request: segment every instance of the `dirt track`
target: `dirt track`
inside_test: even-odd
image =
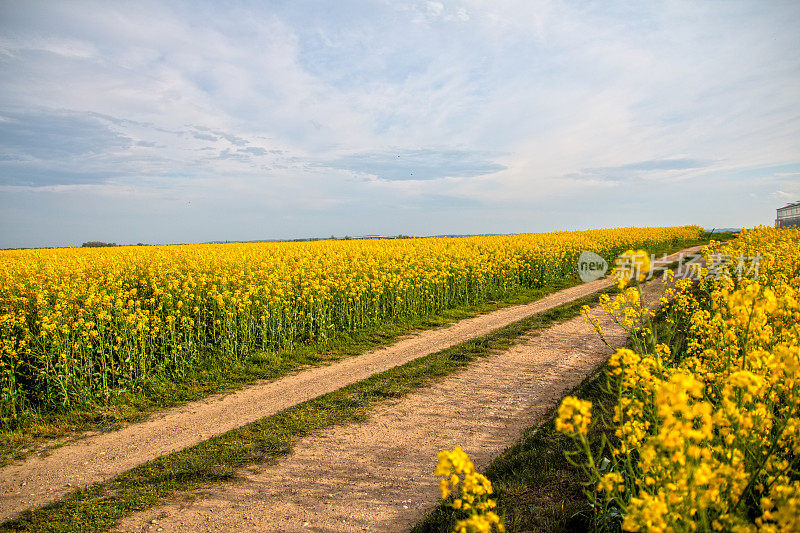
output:
[[[309,369],[270,383],[260,383],[232,394],[217,396],[159,413],[140,423],[131,425],[119,431],[90,437],[55,449],[46,457],[32,457],[0,469],[0,520],[5,520],[28,508],[42,506],[93,482],[110,479],[121,473],[156,457],[188,447],[235,428],[415,359],[483,335],[514,322],[590,294],[612,284],[612,280],[599,280],[561,291],[530,304],[509,307],[406,338],[388,347],[376,350],[323,367]],[[560,392],[573,381],[559,379],[559,373],[548,372]],[[555,362],[565,355],[565,346],[551,353]],[[388,442],[401,442],[406,438],[394,433]],[[584,328],[571,321],[575,330],[568,335],[575,335]],[[507,375],[508,385],[513,388],[521,386]],[[406,427],[402,430],[413,436],[413,427]],[[542,365],[536,367],[534,374],[542,375]],[[580,346],[582,341],[576,340],[571,346]],[[701,247],[694,247],[683,252],[695,251]]]
[[[525,428],[540,424],[548,411],[608,357],[612,350],[602,343],[591,326],[578,317],[547,329],[539,336],[528,338],[503,353],[487,357],[423,390],[376,409],[367,422],[329,429],[298,442],[293,453],[274,466],[261,466],[261,472],[241,471],[242,479],[175,500],[124,519],[115,531],[213,532],[267,531],[274,532],[314,531],[319,532],[407,531],[438,503],[437,479],[432,476],[438,450],[461,444],[480,470],[520,437]],[[624,346],[627,336],[623,330],[604,317],[600,321],[611,346]],[[648,287],[648,301],[657,301],[658,283]]]

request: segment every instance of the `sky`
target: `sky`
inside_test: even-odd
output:
[[[773,225],[776,208],[800,199],[800,7],[799,1],[645,2],[463,1],[66,2],[0,1],[0,247],[76,246],[85,241],[171,243],[367,235],[513,233],[610,227],[697,224],[707,228]]]

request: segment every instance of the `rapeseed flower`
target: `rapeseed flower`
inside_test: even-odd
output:
[[[601,300],[602,309],[629,330],[632,347],[617,350],[608,361],[608,389],[618,398],[613,410],[614,441],[610,443],[608,456],[598,458],[570,421],[574,407],[565,409],[560,427],[575,439],[586,475],[594,482],[588,495],[598,516],[608,512],[623,514],[623,531],[797,531],[800,527],[800,406],[800,320],[800,229],[756,228],[727,244],[713,243],[703,251],[706,257],[738,257],[741,264],[761,260],[742,269],[757,274],[750,278],[703,270],[698,284],[665,276],[670,285],[661,301],[664,311],[659,336],[651,323],[652,315],[643,313],[642,304],[624,291],[613,300]],[[577,405],[580,400],[568,398],[565,405]]]

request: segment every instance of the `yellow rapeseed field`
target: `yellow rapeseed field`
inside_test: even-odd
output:
[[[745,231],[729,244],[714,244],[705,251],[707,266],[700,281],[678,280],[662,302],[666,305],[662,327],[656,328],[635,287],[627,288],[616,300],[603,302],[607,312],[630,330],[632,347],[618,350],[609,360],[608,388],[618,401],[605,421],[616,431],[603,452],[591,449],[587,437],[591,420],[602,416],[602,411],[594,412],[590,402],[567,397],[558,412],[557,428],[574,439],[593,489],[587,492],[596,512],[596,527],[631,531],[674,532],[685,531],[800,532],[800,230],[764,228]]]
[[[24,411],[45,411],[103,402],[120,391],[135,391],[153,377],[179,382],[183,373],[202,358],[223,364],[260,350],[272,350],[310,342],[324,342],[341,332],[374,328],[385,321],[403,321],[482,300],[504,296],[526,287],[542,287],[560,280],[576,278],[576,260],[582,250],[592,250],[609,259],[628,247],[673,244],[699,238],[700,227],[689,226],[672,228],[632,228],[489,237],[340,241],[22,250],[0,252],[0,425],[7,427]]]

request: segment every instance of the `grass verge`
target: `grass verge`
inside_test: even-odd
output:
[[[187,449],[159,458],[127,472],[108,482],[94,484],[43,508],[25,512],[21,516],[0,525],[0,531],[39,531],[62,532],[107,530],[123,517],[152,506],[176,492],[196,489],[213,483],[234,479],[237,469],[249,464],[268,464],[287,454],[299,439],[311,433],[331,426],[364,420],[371,409],[381,401],[405,395],[464,367],[478,359],[508,348],[524,336],[533,334],[558,322],[578,315],[583,305],[595,303],[598,297],[597,293],[512,324],[482,337],[468,341],[437,353],[417,359],[406,364],[221,435]]]

